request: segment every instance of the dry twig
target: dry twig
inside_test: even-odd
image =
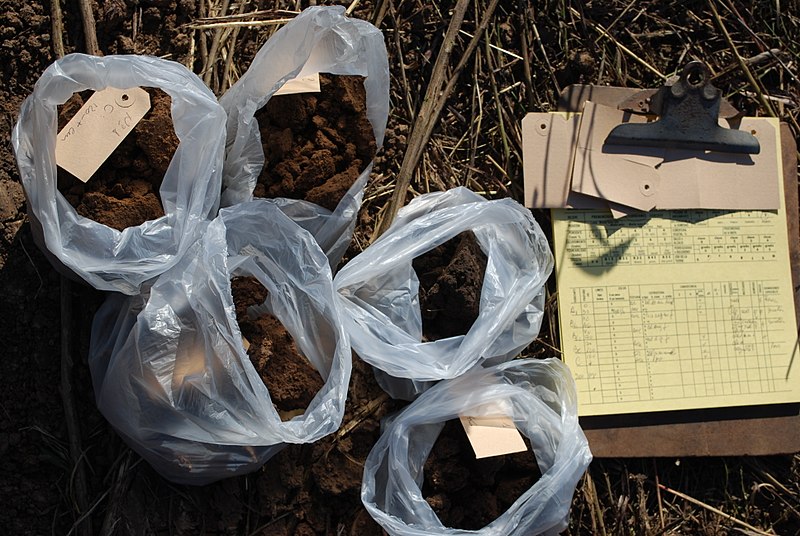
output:
[[[716,508],[679,491],[671,489],[661,484],[657,484],[659,488],[704,509],[732,522],[758,535],[769,536],[774,536],[774,532],[765,532],[739,519]]]
[[[63,17],[60,2],[60,0],[51,0],[51,12],[52,34],[53,51],[56,58],[59,59],[65,55],[65,51],[63,41]]]
[[[80,11],[83,23],[85,42],[85,46],[87,54],[98,56],[102,54],[99,48],[96,31],[96,26],[94,16],[92,9],[92,4],[91,0],[79,0]]]
[[[469,0],[457,0],[441,49],[438,54],[422,105],[413,126],[404,158],[396,182],[395,191],[390,201],[387,212],[376,229],[375,238],[384,232],[389,226],[405,201],[407,192],[412,176],[421,156],[423,147],[427,143],[438,115],[433,114],[438,99],[446,98],[447,94],[442,94],[442,88],[446,80],[446,73],[456,36],[463,22],[469,2]]]
[[[467,0],[458,0],[443,43],[442,49],[437,57],[432,76],[420,111],[415,122],[397,180],[394,194],[389,203],[387,212],[376,228],[376,237],[386,230],[405,201],[406,193],[415,169],[448,97],[454,89],[460,73],[472,55],[496,8],[498,0],[491,0],[473,37],[461,59],[453,70],[449,80],[443,89],[439,90],[444,82],[448,63],[455,37],[463,21],[468,2]]]
[[[663,80],[667,80],[667,76],[662,73],[656,68],[636,54],[630,49],[621,43],[604,28],[600,25],[594,22],[586,20],[588,25],[602,36],[610,40],[616,47],[657,76]],[[580,16],[580,13],[572,7],[570,7],[571,12],[576,16]]]
[[[206,84],[210,85],[212,76],[215,72],[214,65],[217,59],[218,50],[222,39],[222,35],[225,30],[223,27],[218,27],[212,39],[211,47],[209,51],[206,63],[203,68],[204,74],[203,79]],[[223,0],[223,4],[219,12],[226,15],[229,5],[229,0]]]
[[[73,370],[72,347],[72,305],[71,282],[67,277],[61,276],[60,304],[61,310],[61,327],[60,331],[61,339],[61,395],[67,429],[70,458],[74,474],[74,498],[76,509],[82,516],[76,524],[80,534],[87,535],[92,535],[92,519],[86,515],[88,510],[87,489],[82,452],[80,427],[78,421],[72,378]]]
[[[768,114],[772,117],[776,117],[776,114],[769,100],[765,98],[764,92],[760,84],[757,82],[747,64],[740,54],[718,12],[715,4],[715,0],[708,0],[709,7],[720,30],[724,36],[727,43],[732,53],[743,72],[759,98],[761,105]]]

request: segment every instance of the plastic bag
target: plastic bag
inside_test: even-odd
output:
[[[513,358],[537,336],[543,316],[544,285],[552,270],[553,260],[546,238],[528,210],[510,199],[489,201],[465,188],[419,196],[403,209],[386,233],[342,268],[335,278],[335,285],[341,297],[343,317],[354,349],[361,358],[386,374],[377,374],[379,382],[394,398],[412,398],[430,386],[431,381],[457,377],[485,359],[495,363]],[[487,265],[481,293],[479,317],[465,335],[421,343],[422,324],[418,293],[419,283],[411,260],[467,230],[472,230],[487,258]],[[412,381],[398,381],[389,377],[404,378]]]
[[[225,94],[220,100],[228,115],[228,139],[223,182],[222,207],[252,199],[255,185],[265,161],[258,123],[254,115],[287,80],[321,72],[337,75],[357,75],[365,77],[367,115],[372,127],[378,150],[382,146],[389,109],[389,73],[387,56],[382,33],[367,21],[344,17],[345,8],[341,6],[308,8],[278,31],[264,44],[245,73]],[[300,200],[279,199],[275,200],[292,219],[312,233],[335,267],[349,245],[366,183],[372,168],[371,162],[363,171],[333,212],[312,203]]]
[[[136,293],[143,282],[161,274],[175,264],[197,237],[195,230],[199,223],[213,216],[219,206],[224,139],[225,114],[213,94],[198,77],[178,63],[146,56],[114,56],[98,57],[71,53],[47,68],[22,106],[19,119],[12,133],[12,142],[26,194],[35,238],[59,270],[67,269],[99,290]],[[160,88],[171,97],[174,128],[180,143],[165,174],[159,191],[165,215],[157,219],[120,231],[80,216],[57,189],[55,153],[57,114],[57,106],[67,101],[73,93],[89,89],[100,90],[109,87],[124,88],[139,86]]]
[[[516,360],[490,368],[477,367],[459,378],[441,382],[426,392],[386,424],[384,431],[366,460],[361,493],[362,501],[372,517],[392,536],[468,535],[525,536],[537,534],[558,534],[566,528],[569,509],[576,484],[592,459],[586,439],[578,423],[575,385],[567,367],[556,358],[544,360]],[[421,493],[424,464],[445,422],[461,415],[480,416],[487,412],[487,403],[496,417],[498,408],[503,408],[503,414],[512,418],[519,431],[530,439],[542,476],[536,483],[519,497],[509,509],[478,532],[444,527]]]
[[[122,301],[114,296],[98,311],[93,326],[89,359],[98,407],[107,419],[136,450],[170,480],[184,483],[201,484],[255,469],[286,443],[310,443],[336,430],[341,423],[351,368],[350,347],[339,317],[327,259],[311,235],[288,219],[276,206],[262,199],[220,211],[220,216],[208,225],[204,236],[179,264],[156,280],[149,292]],[[263,308],[278,318],[325,382],[303,414],[282,422],[266,387],[246,354],[235,313],[229,278],[239,275],[253,275],[270,292]]]

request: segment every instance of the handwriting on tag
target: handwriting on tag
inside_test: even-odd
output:
[[[527,448],[522,437],[511,418],[507,416],[460,416],[460,420],[477,458],[483,458],[525,451]]]
[[[142,88],[119,89],[110,87],[93,94],[63,129],[58,133],[56,143],[56,164],[84,182],[88,180],[134,128],[150,108],[149,94]]]
[[[280,95],[300,93],[317,92],[321,91],[320,86],[319,73],[315,73],[315,74],[289,80],[280,88],[273,95]]]

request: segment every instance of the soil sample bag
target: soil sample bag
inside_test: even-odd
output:
[[[344,17],[344,7],[309,7],[278,31],[265,43],[246,72],[219,100],[228,114],[226,155],[223,182],[222,206],[229,206],[252,199],[264,166],[276,166],[272,154],[265,165],[264,143],[283,152],[291,148],[291,135],[282,136],[280,131],[275,129],[263,133],[270,138],[263,141],[257,114],[287,81],[321,73],[337,76],[362,77],[365,93],[367,122],[362,126],[372,132],[356,134],[352,140],[354,150],[363,145],[359,140],[367,135],[374,140],[376,150],[382,146],[388,116],[389,98],[389,75],[387,55],[382,33],[368,22]],[[286,214],[313,234],[334,267],[349,245],[366,183],[372,168],[372,161],[359,162],[357,178],[339,201],[325,203],[328,208],[307,200],[329,198],[321,193],[301,199],[290,199],[278,196],[274,201]],[[310,119],[319,129],[312,143],[315,150],[330,147],[335,152],[343,140],[339,128],[346,128],[341,124],[327,124],[322,121],[332,119],[321,112]],[[306,170],[302,161],[281,164],[296,168],[293,176],[320,182],[314,186],[327,188],[326,180],[335,182],[342,173],[332,165],[314,170]],[[346,92],[339,99],[345,105],[351,100]],[[292,126],[277,120],[277,126],[285,130]],[[315,157],[311,161],[322,165],[328,159]],[[263,194],[270,198],[269,188]]]
[[[592,459],[586,439],[578,423],[575,385],[567,367],[557,358],[542,360],[516,360],[488,368],[478,367],[458,378],[441,382],[427,391],[400,413],[387,421],[381,436],[366,460],[361,495],[362,501],[371,516],[392,536],[466,535],[519,536],[538,534],[557,535],[567,527],[569,509],[576,484]],[[425,462],[446,421],[461,416],[509,417],[521,434],[529,439],[535,459],[542,476],[502,514],[479,530],[462,530],[444,526],[421,492]]]
[[[58,269],[76,275],[97,289],[132,294],[137,292],[143,282],[161,274],[175,264],[197,237],[196,227],[213,215],[218,208],[224,141],[225,114],[212,93],[197,76],[178,63],[152,57],[136,56],[114,56],[98,57],[72,53],[47,68],[22,106],[20,116],[12,134],[12,142],[28,202],[28,211],[36,240]],[[165,215],[121,231],[81,216],[57,189],[56,148],[57,107],[72,97],[74,93],[86,90],[102,90],[108,87],[126,89],[138,87],[156,87],[171,97],[173,127],[180,143],[162,179],[159,194]]]
[[[378,369],[377,376],[382,387],[395,398],[412,399],[438,380],[457,377],[477,364],[487,360],[492,364],[513,358],[538,335],[544,308],[544,286],[552,270],[553,260],[546,238],[529,211],[511,199],[489,201],[465,188],[419,196],[401,210],[391,227],[377,240],[343,267],[336,276],[335,285],[340,297],[343,318],[354,349],[362,359]],[[425,341],[423,335],[423,320],[419,297],[420,282],[412,264],[415,259],[449,241],[465,231],[471,231],[486,258],[477,318],[471,326],[464,326],[465,334]],[[444,317],[460,315],[463,304],[447,298],[438,314]]]
[[[256,200],[223,210],[181,262],[156,280],[149,292],[125,299],[114,295],[99,310],[94,321],[89,359],[98,408],[129,444],[165,476],[174,482],[202,484],[256,469],[287,443],[311,443],[336,430],[341,424],[351,368],[351,350],[340,320],[327,259],[309,233],[295,224],[271,202]],[[248,356],[236,316],[230,280],[237,277],[254,278],[266,291],[266,302],[257,307],[272,315],[293,339],[294,344],[323,382],[304,410],[283,420],[267,387]]]

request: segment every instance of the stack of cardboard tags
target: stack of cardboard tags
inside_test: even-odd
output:
[[[563,92],[557,113],[530,113],[523,121],[526,207],[552,209],[562,357],[571,369],[578,387],[579,414],[593,453],[598,457],[774,454],[800,451],[800,361],[797,331],[798,244],[797,149],[787,127],[773,119],[740,117],[726,102],[719,106],[719,135],[754,139],[755,151],[708,144],[709,132],[690,128],[695,113],[684,114],[682,126],[664,121],[663,93],[611,87],[571,86]],[[630,130],[620,139],[618,125],[657,124],[663,129]],[[710,102],[712,89],[695,82],[704,107]],[[660,117],[646,114],[653,107]]]

